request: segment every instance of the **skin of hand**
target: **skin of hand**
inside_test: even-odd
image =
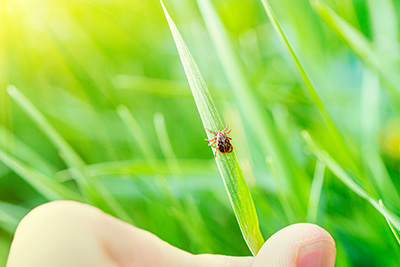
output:
[[[282,229],[269,238],[255,257],[234,257],[218,255],[194,255],[174,247],[148,232],[135,227],[104,213],[98,209],[89,205],[71,201],[54,201],[40,206],[32,210],[20,223],[16,231],[9,255],[7,265],[9,267],[55,266],[59,267],[66,266],[95,266],[99,267],[118,266],[191,266],[195,267],[212,266],[250,267],[271,266],[294,266],[305,267],[322,266],[327,267],[334,266],[336,252],[334,240],[327,231],[316,225],[306,223],[294,224]]]

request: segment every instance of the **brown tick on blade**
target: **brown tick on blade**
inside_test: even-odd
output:
[[[204,140],[211,142],[207,145],[210,146],[216,144],[215,154],[215,158],[217,157],[217,153],[218,149],[223,154],[227,153],[231,153],[233,151],[233,147],[231,143],[230,142],[231,138],[226,135],[231,132],[231,128],[228,132],[228,124],[226,124],[226,128],[225,129],[221,131],[217,131],[216,133],[211,131],[206,128],[207,131],[215,135],[215,137],[211,139],[206,139]]]

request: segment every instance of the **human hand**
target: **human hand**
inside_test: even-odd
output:
[[[98,267],[119,266],[229,266],[245,267],[274,266],[298,266],[302,267],[325,266],[334,266],[336,252],[334,240],[328,232],[316,225],[305,223],[291,225],[282,229],[269,238],[255,257],[234,257],[218,255],[194,255],[172,246],[150,233],[123,222],[89,205],[70,201],[55,201],[40,206],[31,211],[19,224],[11,248],[7,264],[8,267],[25,267],[38,266],[42,267],[81,266],[94,266]]]

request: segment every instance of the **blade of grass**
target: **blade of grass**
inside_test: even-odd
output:
[[[251,147],[249,143],[249,139],[246,135],[246,128],[240,115],[239,110],[233,107],[229,107],[226,105],[223,112],[226,120],[231,122],[230,126],[235,129],[231,136],[236,139],[241,140],[241,142],[235,144],[235,150],[242,156],[239,159],[239,163],[242,168],[242,170],[247,182],[251,188],[256,185],[257,182],[254,173],[254,169],[255,163],[251,155]]]
[[[155,161],[155,165],[150,165],[147,160],[136,159],[132,160],[104,162],[88,165],[86,166],[85,171],[89,175],[95,177],[100,177],[105,176],[114,177],[132,175],[130,176],[139,175],[158,175],[171,175],[175,174],[171,170],[170,166],[164,161],[160,160]],[[181,174],[185,176],[192,176],[196,175],[201,176],[209,176],[213,174],[215,163],[210,160],[179,160],[178,165],[180,166]],[[56,174],[56,178],[60,181],[64,181],[72,179],[69,169],[60,171]]]
[[[155,151],[141,127],[126,106],[120,105],[116,110],[128,129],[131,135],[137,142],[142,152],[148,163],[150,174],[155,178],[173,208],[171,215],[175,217],[182,226],[182,228],[188,235],[193,237],[193,242],[200,246],[202,245],[198,237],[206,234],[198,232],[199,228],[197,226],[200,221],[194,222],[192,218],[196,215],[193,210],[187,210],[173,193],[171,186],[167,181],[165,175],[154,175],[160,171],[161,164],[157,159]],[[156,118],[157,113],[154,118],[158,138],[159,138],[162,150],[167,159],[167,169],[169,169],[169,173],[176,177],[176,171],[178,167],[178,173],[182,173],[181,172],[166,132],[165,125],[160,126],[165,128],[160,130],[159,119]],[[171,159],[174,165],[175,168],[171,168]],[[206,249],[210,248],[206,246],[202,246]],[[187,221],[187,216],[191,218]]]
[[[144,132],[142,128],[136,120],[133,115],[125,105],[121,105],[117,108],[117,112],[126,126],[132,138],[135,139],[138,144],[141,151],[151,167],[152,173],[153,175],[157,170],[157,158],[156,153],[154,149],[151,145],[148,137]],[[160,175],[155,177],[159,185],[171,203],[175,203],[178,208],[177,209],[181,208],[181,205],[173,194],[169,185],[166,181],[166,177],[164,175]]]
[[[21,220],[29,211],[29,210],[20,206],[5,202],[1,201],[0,202],[0,224],[2,228],[12,234],[14,234],[15,231],[18,225],[18,224]]]
[[[398,20],[396,16],[396,9],[392,0],[382,0],[378,1],[372,0],[367,0],[369,9],[371,28],[373,32],[373,40],[377,53],[384,55],[386,59],[386,57],[390,57],[389,60],[398,60],[400,51],[398,45],[397,45],[399,38]]]
[[[357,15],[355,6],[354,5],[353,1],[345,0],[336,0],[336,7],[338,8],[338,12],[340,15],[341,13],[343,17],[353,25],[356,27],[360,27],[360,26]]]
[[[113,77],[112,81],[114,86],[122,92],[125,97],[127,93],[134,92],[134,93],[138,92],[150,94],[165,97],[184,98],[188,97],[192,97],[191,92],[187,90],[187,83],[182,81],[173,81],[134,75],[126,75],[120,74]],[[222,99],[227,99],[231,98],[225,94],[218,94],[213,98]],[[219,86],[213,85],[209,88],[215,88],[217,92],[222,91],[226,89]]]
[[[65,199],[76,200],[81,201],[82,199],[80,195],[71,190],[52,179],[28,166],[16,159],[11,156],[1,149],[0,150],[0,160],[16,173],[35,189],[44,197],[48,200],[54,200]]]
[[[382,159],[380,155],[378,136],[379,134],[377,130],[380,127],[379,122],[379,102],[380,96],[379,79],[377,75],[366,69],[364,73],[361,100],[361,129],[362,155],[364,166],[367,172],[371,173],[371,177],[375,182],[379,190],[380,194],[385,196],[390,202],[400,208],[400,198],[394,184],[390,177]]]
[[[316,144],[311,138],[308,132],[306,131],[302,131],[302,136],[305,141],[310,148],[317,157],[320,160],[330,168],[333,173],[339,178],[354,192],[360,196],[365,199],[369,199],[369,197],[367,193],[354,181],[350,178],[340,166],[340,165],[335,162],[328,154],[327,152],[320,150],[318,146]]]
[[[157,158],[156,154],[150,143],[149,144],[148,139],[140,126],[134,117],[129,110],[125,105],[121,105],[117,108],[117,112],[126,126],[131,135],[136,141],[138,144],[141,151],[145,157],[151,165],[155,165],[155,162]]]
[[[180,179],[184,184],[182,202],[182,206],[179,202],[178,205],[184,210],[185,214],[180,213],[185,217],[180,219],[184,223],[186,222],[189,226],[187,230],[191,235],[201,246],[210,251],[210,245],[214,243],[211,237],[209,232],[205,230],[207,228],[203,218],[198,208],[195,204],[192,194],[189,193],[187,179]],[[159,143],[161,147],[162,152],[166,160],[169,169],[172,176],[172,182],[174,182],[175,178],[182,176],[182,171],[179,164],[174,152],[170,139],[168,135],[163,114],[159,112],[154,115],[153,119]],[[203,240],[206,241],[206,244],[201,244],[200,240],[198,240],[198,236],[202,236]]]
[[[327,5],[318,0],[310,1],[313,8],[332,30],[353,50],[356,55],[363,60],[368,67],[378,72],[390,95],[393,97],[397,104],[400,103],[400,80],[397,74],[391,71],[389,66],[386,66],[386,62],[378,56],[365,36],[344,20],[327,6]],[[398,105],[395,105],[395,106],[399,111]]]
[[[307,213],[307,221],[312,223],[316,223],[317,220],[318,210],[320,199],[323,182],[324,178],[325,164],[318,160],[317,161],[315,170],[312,184],[310,192],[310,196],[309,201]]]
[[[325,151],[321,150],[318,146],[312,139],[307,131],[302,131],[302,136],[308,146],[319,160],[325,164],[336,176],[340,180],[352,191],[360,197],[364,199],[368,202],[384,216],[388,217],[389,219],[398,230],[400,230],[400,218],[391,211],[387,209],[384,209],[379,205],[377,200],[372,197],[353,180],[337,162],[333,160],[329,154]]]
[[[268,166],[272,176],[277,193],[278,198],[284,211],[289,223],[293,223],[297,220],[296,219],[295,215],[289,202],[287,196],[288,194],[284,191],[287,191],[281,181],[281,177],[279,177],[279,175],[274,165],[274,163],[272,157],[267,157],[266,160],[267,166]]]
[[[50,176],[56,173],[57,169],[33,149],[19,139],[14,135],[6,128],[0,124],[0,147],[5,151],[13,155],[21,160],[31,166],[35,166],[36,169]]]
[[[165,116],[161,113],[156,113],[153,118],[157,136],[163,153],[166,159],[166,160],[172,174],[173,173],[179,176],[182,172],[179,166],[178,161],[173,150],[166,128],[164,117]]]
[[[109,212],[128,222],[132,222],[131,218],[120,205],[101,182],[86,175],[84,171],[85,165],[84,161],[80,157],[64,139],[53,127],[42,114],[16,87],[9,85],[7,88],[8,93],[13,99],[33,121],[43,133],[60,152],[62,158],[70,169],[72,175],[76,181],[80,190],[84,196],[84,198],[95,204],[100,208],[105,209]]]
[[[253,200],[237,160],[235,152],[223,154],[219,153],[216,161],[225,185],[233,209],[244,238],[253,255],[256,255],[264,242],[259,228],[259,224]],[[164,5],[161,0],[162,6],[178,51],[194,98],[203,123],[204,128],[215,129],[223,129],[224,126],[206,85],[195,62],[190,53],[175,24],[169,15]],[[212,135],[205,131],[208,137],[212,137]]]
[[[7,87],[8,93],[13,99],[26,113],[36,123],[39,128],[49,139],[53,144],[62,154],[63,159],[66,161],[67,165],[78,168],[83,168],[85,165],[83,161],[76,153],[66,142],[61,136],[50,124],[46,119],[22,93],[14,86],[11,85]],[[78,186],[85,197],[88,197],[87,192],[88,182],[83,179],[77,179]]]
[[[150,93],[151,94],[170,97],[191,97],[190,93],[187,89],[187,84],[183,82],[175,81],[164,80],[141,76],[125,75],[120,75],[113,77],[112,81],[114,86],[119,89],[126,89],[134,91]]]
[[[342,136],[332,120],[322,101],[316,91],[298,58],[291,46],[284,33],[268,1],[269,0],[261,0],[265,10],[278,36],[281,40],[293,61],[302,81],[313,101],[316,106],[321,114],[328,128],[329,133],[332,137],[334,143],[335,142],[341,153],[341,157],[345,159],[350,163],[353,170],[358,173],[357,163],[351,152],[345,142]]]
[[[391,230],[399,245],[400,245],[400,239],[398,233],[394,228],[392,224],[389,219],[385,216],[385,218]],[[383,203],[381,199],[379,199],[379,204],[383,209],[387,209],[386,208]]]
[[[230,84],[241,114],[244,120],[250,128],[252,133],[257,138],[258,144],[265,156],[271,155],[274,161],[279,176],[286,180],[290,191],[289,195],[298,198],[290,203],[299,215],[305,210],[301,205],[301,199],[305,199],[305,195],[301,195],[305,190],[295,190],[304,186],[304,181],[309,180],[300,178],[301,176],[305,176],[302,169],[297,166],[290,153],[287,153],[288,149],[277,132],[271,116],[265,112],[263,107],[258,101],[240,67],[241,64],[231,44],[228,34],[221,21],[209,0],[198,0],[197,2],[204,21],[221,63],[221,64]],[[252,135],[246,135],[252,138]]]

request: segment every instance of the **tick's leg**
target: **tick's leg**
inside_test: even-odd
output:
[[[217,141],[215,139],[215,141],[207,145],[210,146],[214,145]]]
[[[205,128],[207,131],[215,135],[217,135],[217,133],[213,132],[206,128]]]
[[[232,140],[232,138],[228,137],[226,137],[230,140]]]
[[[210,141],[216,140],[217,136],[213,137],[215,138],[209,139],[204,139],[207,141],[212,142]]]
[[[231,129],[227,132],[225,132],[225,134],[229,134],[230,133],[232,129]]]
[[[221,132],[223,132],[227,131],[229,127],[227,123],[226,126],[226,128]]]
[[[233,147],[231,143],[229,151],[226,153],[231,153],[233,151]]]
[[[215,152],[214,156],[215,154],[215,159],[217,157],[217,153],[218,149],[216,147]]]

